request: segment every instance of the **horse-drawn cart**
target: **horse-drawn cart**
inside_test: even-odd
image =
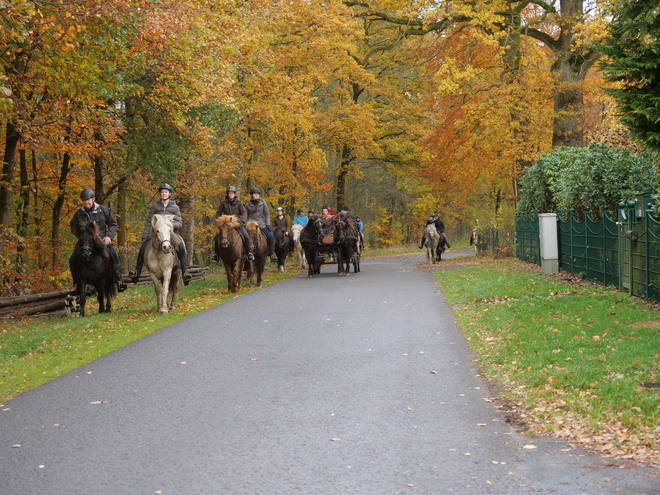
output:
[[[319,244],[319,248],[317,254],[317,262],[319,266],[325,264],[339,264],[340,251],[341,247],[341,243],[334,240],[334,236],[332,233],[325,236]],[[351,264],[353,265],[354,272],[356,273],[360,271],[360,260],[361,254],[358,242],[358,248],[352,254]]]

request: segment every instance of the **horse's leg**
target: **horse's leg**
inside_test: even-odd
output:
[[[84,281],[80,280],[80,276],[77,282],[77,293],[79,301],[80,309],[80,316],[83,317],[85,316],[85,310],[86,298],[85,285]]]
[[[106,312],[104,301],[105,294],[104,293],[105,289],[104,284],[100,283],[95,284],[95,286],[97,293],[97,300],[99,304],[99,311],[98,309],[99,314],[102,314]]]
[[[243,265],[242,260],[242,254],[240,259],[235,263],[233,270],[234,284],[234,288],[235,292],[240,291],[241,285],[242,269]]]
[[[157,301],[156,306],[157,311],[160,311],[161,305],[162,284],[160,278],[151,271],[149,273],[153,283]]]
[[[160,314],[164,315],[168,313],[167,297],[169,292],[170,281],[172,276],[171,270],[166,270],[162,277],[161,294],[161,300],[159,306],[159,310]]]
[[[174,274],[170,280],[169,291],[171,295],[171,299],[169,307],[170,311],[176,310],[176,301],[178,294],[178,278]]]

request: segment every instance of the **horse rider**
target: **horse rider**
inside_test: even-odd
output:
[[[447,237],[445,233],[445,227],[444,222],[440,219],[438,214],[434,213],[433,215],[434,219],[433,223],[435,224],[436,229],[441,236],[444,237],[445,241],[446,249],[451,248]],[[444,252],[445,248],[443,248]]]
[[[309,217],[304,214],[304,212],[303,208],[298,208],[297,213],[298,214],[294,217],[293,224],[294,225],[299,225],[303,227],[307,225],[309,218]],[[310,211],[310,215],[314,213]]]
[[[260,198],[261,190],[257,187],[252,187],[249,192],[251,199],[244,203],[247,213],[248,220],[255,220],[259,225],[260,229],[267,239],[268,243],[268,254],[272,262],[278,261],[274,253],[274,237],[272,232],[270,229],[270,214],[268,206],[264,200]]]
[[[112,242],[113,237],[117,234],[117,223],[108,208],[95,202],[95,192],[91,189],[85,189],[79,194],[83,204],[80,209],[76,211],[70,223],[70,228],[72,233],[76,234],[78,225],[93,221],[99,229],[99,235],[106,247],[111,257],[113,268],[117,276],[117,286],[118,292],[123,292],[127,287],[122,278],[121,264]],[[71,272],[73,273],[73,261],[78,247],[77,243],[74,251],[69,260]]]
[[[359,232],[362,233],[363,229],[363,223],[358,215],[355,218],[356,222],[356,226]]]
[[[277,215],[272,219],[271,224],[271,228],[274,233],[277,228],[281,229],[284,233],[289,239],[289,246],[290,246],[288,254],[291,255],[293,254],[294,245],[293,240],[293,236],[290,231],[288,218],[284,214],[283,207],[277,207]]]
[[[435,222],[434,213],[429,213],[428,218],[426,222],[427,227],[428,225]],[[419,249],[423,249],[425,245],[425,234],[423,234],[421,239],[419,243]],[[436,231],[437,229],[437,224],[436,226]],[[444,229],[444,224],[443,227]]]
[[[178,235],[178,232],[183,226],[180,209],[176,202],[171,196],[174,190],[169,184],[166,183],[159,185],[158,190],[160,197],[150,208],[142,235],[142,242],[138,256],[135,271],[128,274],[134,283],[138,282],[142,269],[144,261],[144,254],[149,238],[152,225],[152,218],[155,214],[164,215],[173,215],[173,225],[174,231],[173,235]],[[187,255],[184,241],[181,238],[177,248],[177,255],[179,259],[184,285],[188,285],[192,278],[187,267]]]
[[[237,191],[234,186],[228,186],[226,190],[226,198],[220,204],[216,212],[215,219],[222,215],[231,215],[236,216],[239,220],[239,225],[235,228],[243,240],[245,252],[249,262],[255,260],[247,231],[244,226],[247,221],[247,212],[243,203],[236,197]],[[219,261],[219,254],[214,251],[213,261]],[[216,234],[213,243],[215,251],[217,243],[216,241],[219,234]]]
[[[355,223],[360,239],[360,247],[363,251],[364,247],[363,223],[361,220],[359,216],[355,216]]]
[[[354,225],[356,222],[355,218],[350,212],[348,207],[346,206],[342,206],[340,210],[339,216],[340,214],[344,217],[350,218]]]

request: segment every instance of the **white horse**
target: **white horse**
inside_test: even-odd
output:
[[[301,244],[300,239],[300,234],[304,226],[298,225],[293,225],[291,228],[294,244],[298,254],[300,269],[307,269],[307,262],[304,251]]]
[[[179,260],[176,250],[178,245],[183,241],[174,231],[172,221],[173,215],[156,215],[152,217],[150,236],[144,255],[144,261],[154,285],[157,298],[157,309],[162,316],[168,313],[167,296],[171,294],[170,310],[176,310],[176,298],[181,278],[181,272]]]
[[[427,248],[427,258],[429,262],[429,267],[436,263],[436,253],[437,247],[440,241],[440,235],[437,230],[434,224],[428,224],[426,228],[424,236],[425,238],[425,244]]]

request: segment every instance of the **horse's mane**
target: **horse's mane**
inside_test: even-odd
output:
[[[348,224],[348,227],[352,230],[356,230],[355,222],[354,222],[352,218],[348,213],[341,212],[338,216],[339,221],[343,221]]]
[[[255,234],[254,238],[257,245],[257,247],[261,247],[266,240],[265,235],[261,235],[259,223],[255,220],[251,220],[247,222],[245,227],[249,234]]]
[[[105,258],[109,258],[109,253],[99,234],[100,230],[97,224],[92,221],[87,222],[79,222],[74,231],[74,233],[79,233],[79,238],[81,241],[84,234],[88,234],[91,238],[92,247],[94,252],[96,252]]]
[[[226,225],[236,228],[240,226],[240,222],[238,218],[234,215],[221,215],[215,219],[215,224],[218,229]]]
[[[311,237],[316,235],[316,231],[315,224],[320,220],[322,220],[320,216],[314,214],[309,217],[308,222],[301,231],[300,235],[300,239],[307,239]]]

